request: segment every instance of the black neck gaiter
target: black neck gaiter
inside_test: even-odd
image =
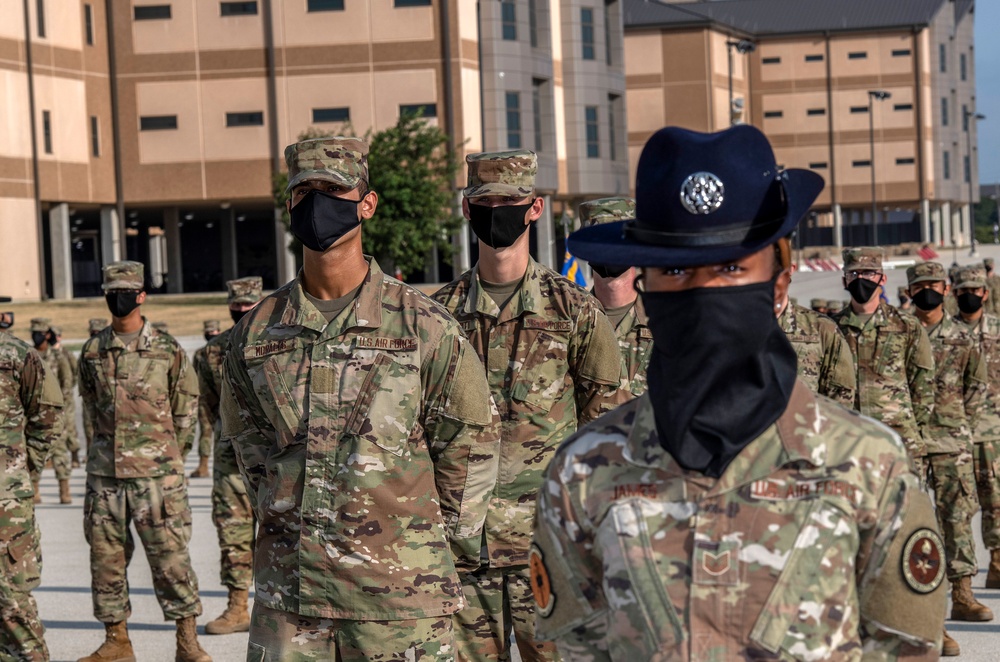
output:
[[[642,292],[642,297],[654,343],[646,378],[660,443],[682,467],[717,479],[736,455],[779,418],[786,408],[796,380],[797,356],[774,315],[774,281],[736,287],[701,288],[674,292]]]

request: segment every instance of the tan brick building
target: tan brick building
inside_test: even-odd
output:
[[[945,247],[968,245],[970,234],[970,182],[977,183],[973,23],[974,0],[831,0],[827,2],[789,2],[785,0],[732,0],[667,4],[625,0],[625,39],[630,163],[635,164],[638,152],[653,131],[670,123],[702,131],[716,131],[728,126],[734,116],[761,128],[774,144],[780,165],[812,169],[826,177],[827,187],[800,233],[805,246],[872,243],[872,145],[874,149],[875,202],[879,244],[926,240]],[[736,106],[744,105],[741,113],[730,108],[730,88]]]
[[[226,278],[256,274],[273,288],[294,275],[295,258],[285,250],[287,238],[271,203],[271,172],[282,165],[281,150],[309,126],[338,131],[348,123],[358,134],[391,126],[403,110],[418,109],[448,132],[458,152],[528,147],[540,152],[540,191],[549,198],[548,214],[534,231],[533,249],[542,262],[557,264],[562,243],[553,220],[585,198],[628,191],[624,61],[621,1],[591,0],[262,0],[243,2],[201,0],[9,0],[0,29],[0,235],[9,256],[0,266],[0,294],[22,299],[97,295],[102,263],[125,257],[146,263],[150,291],[220,291]],[[457,269],[475,259],[474,241],[458,238]],[[426,279],[449,278],[450,269],[429,256]]]

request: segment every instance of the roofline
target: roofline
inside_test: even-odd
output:
[[[824,37],[836,34],[864,34],[868,33],[883,34],[899,32],[918,33],[929,27],[931,23],[919,23],[889,27],[870,27],[846,29],[842,28],[832,28],[820,30],[812,30],[785,32],[774,32],[760,33],[741,30],[730,25],[709,19],[702,22],[660,24],[624,25],[624,33],[646,30],[657,31],[681,31],[693,28],[710,28],[727,35],[758,40],[777,38],[808,36],[820,36]]]

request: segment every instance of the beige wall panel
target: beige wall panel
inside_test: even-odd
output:
[[[839,90],[833,90],[833,109],[834,131],[869,131],[869,117],[867,111],[858,113],[849,112],[852,107],[867,107],[869,102],[867,90],[863,89]],[[912,119],[912,111],[893,111],[894,103],[911,103],[913,92],[912,88],[889,87],[892,97],[884,101],[874,101],[874,123],[876,132],[881,128],[904,128],[913,124],[905,122],[907,118]]]
[[[708,125],[709,113],[705,82],[686,84],[675,84],[667,87],[665,93],[665,125],[674,125],[698,131],[707,131],[711,129]]]
[[[665,82],[680,82],[703,81],[707,79],[706,47],[705,42],[707,34],[703,31],[689,33],[673,32],[663,34],[663,74]],[[649,57],[656,57],[656,53],[651,52]]]
[[[629,173],[628,178],[631,196],[635,194],[635,185],[638,162],[644,146],[644,145],[630,145],[628,150]]]
[[[136,204],[199,200],[203,198],[203,170],[201,162],[188,163],[152,164],[135,167],[125,173],[124,186],[124,197],[129,203]]]
[[[218,50],[264,48],[264,41],[262,15],[221,16],[219,1],[195,0],[196,12],[198,48],[205,51]],[[302,5],[296,2],[277,2],[276,7],[285,4]],[[258,1],[258,13],[263,10]]]
[[[272,120],[267,116],[266,81],[262,78],[243,78],[239,79],[201,81],[201,92],[204,150],[204,158],[209,161],[242,159],[269,158],[268,135],[267,123]],[[259,126],[226,127],[226,114],[235,112],[264,112],[264,124]]]
[[[875,35],[865,35],[863,36],[843,36],[832,39],[830,44],[831,66],[834,77],[838,78],[845,77],[879,75],[879,68],[880,38]],[[849,59],[849,53],[867,53],[867,57],[858,59]]]
[[[88,119],[85,113],[80,110],[86,108],[85,85],[83,81],[57,77],[37,75],[34,77],[36,109],[38,118],[38,142],[39,160],[58,160],[64,162],[87,163],[89,159],[88,138],[89,134]],[[51,115],[53,154],[45,154],[42,131],[42,110],[48,110]]]
[[[227,200],[243,200],[250,199],[267,200],[271,187],[270,162],[268,158],[251,160],[206,162],[205,167],[205,174],[207,189],[211,198]]]
[[[0,115],[5,121],[0,122],[0,157],[31,157],[31,146],[27,78],[26,73],[0,69]]]
[[[42,198],[48,200],[62,200],[72,202],[90,202],[93,197],[90,175],[89,163],[71,163],[61,162],[57,165],[59,173],[59,189],[52,188],[52,181],[43,180],[42,193]]]
[[[305,12],[306,0],[287,0],[274,5],[275,23],[275,46],[292,46],[337,43],[367,43],[370,37],[369,2],[347,1],[344,11]]]
[[[121,19],[131,24],[133,53],[139,54],[164,53],[195,51],[198,47],[199,38],[195,10],[195,0],[171,0],[171,18],[163,20],[146,20],[134,21],[131,11]],[[138,6],[164,4],[163,0],[134,0],[132,4]],[[218,3],[205,0],[198,0],[199,5],[211,6],[218,12]]]
[[[16,41],[10,38],[0,37],[0,70],[19,70],[25,68],[22,61],[24,57],[23,45],[23,41]]]
[[[20,198],[0,197],[0,243],[4,248],[4,259],[0,261],[0,293],[18,299],[37,299],[41,296],[39,278],[38,249],[38,239],[34,202],[31,198]]]
[[[46,34],[45,38],[38,37],[35,22],[36,2],[29,2],[29,9],[32,19],[32,40],[56,47],[75,50],[80,50],[83,46],[83,4],[77,0],[49,0],[44,3],[45,11],[45,30]],[[14,4],[17,0],[5,0],[2,4],[2,13],[6,17],[9,5]]]
[[[436,34],[435,25],[436,9],[432,6],[395,8],[393,0],[369,0],[372,21],[371,32],[373,42],[421,40],[433,40]]]
[[[3,0],[2,8],[2,12],[4,20],[0,21],[0,39],[8,39],[24,43],[24,25],[23,2],[19,0]],[[32,19],[32,26],[34,29],[34,19]]]
[[[474,3],[467,2],[463,0],[457,0],[458,17],[457,21],[458,33],[461,39],[476,42],[478,41],[478,26],[477,9]]]
[[[709,33],[710,54],[712,62],[712,73],[728,81],[729,71],[729,61],[727,41],[736,39],[715,31]],[[733,53],[733,76],[734,86],[738,83],[745,83],[747,75],[748,56],[739,54],[734,48]]]
[[[669,40],[669,36],[665,36],[658,32],[653,33],[627,34],[624,41],[625,59],[625,69],[629,75],[636,75],[663,74],[663,59],[662,55],[664,38]]]
[[[173,130],[138,131],[139,164],[174,163],[200,160],[202,152],[202,141],[199,117],[199,83],[193,80],[177,82],[136,83],[136,127],[141,116],[176,115],[178,128]]]
[[[760,44],[754,56],[760,63],[760,79],[765,82],[783,82],[795,80],[817,80],[824,79],[826,75],[825,44],[822,40],[812,39],[797,39],[793,40],[770,42]],[[806,56],[823,55],[824,59],[819,61],[806,61]],[[765,64],[763,59],[780,58],[780,62]]]
[[[30,158],[24,158],[8,157],[4,155],[0,155],[0,182],[5,182],[30,183],[32,179],[31,164]]]
[[[381,130],[393,125],[399,117],[399,106],[403,104],[408,105],[427,103],[436,103],[440,112],[443,104],[437,98],[437,76],[433,69],[393,72],[375,72],[373,99],[375,107],[375,130]],[[433,125],[436,120],[430,120]]]
[[[827,108],[827,95],[822,92],[803,92],[791,94],[765,94],[760,96],[762,124],[762,129],[767,135],[809,133],[825,133],[828,128],[828,115],[809,115],[809,110]],[[765,113],[781,111],[781,118],[767,118]]]
[[[479,92],[480,72],[476,69],[461,67],[461,103],[462,121],[465,128],[464,135],[459,139],[468,141],[464,149],[467,154],[482,151],[481,101]]]
[[[339,133],[345,128],[339,124],[328,123],[312,125],[312,109],[318,108],[350,107],[351,123],[356,133],[362,136],[373,123],[371,96],[371,75],[367,74],[331,74],[311,76],[291,76],[279,78],[279,111],[281,115],[279,138],[282,146],[293,143],[300,134],[310,126]]]
[[[829,148],[825,146],[817,145],[813,146],[794,146],[775,148],[776,159],[779,165],[785,168],[796,168],[809,169],[811,163],[830,163]],[[829,170],[817,169],[817,173],[825,177]]]
[[[664,94],[662,88],[655,88],[651,89],[627,89],[626,94],[627,126],[629,131],[655,131],[666,125],[664,102]]]

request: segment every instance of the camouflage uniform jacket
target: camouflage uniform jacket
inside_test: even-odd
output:
[[[62,399],[60,389],[55,376],[48,371],[40,355],[26,343],[5,332],[0,330],[0,454],[0,499],[30,499],[34,493],[31,481],[38,478],[49,454],[51,443],[62,434]]]
[[[637,298],[634,304],[622,319],[615,330],[622,357],[622,367],[619,388],[633,398],[642,395],[647,390],[646,374],[652,348],[652,334],[647,325],[647,320],[641,298]]]
[[[927,332],[933,349],[936,369],[934,381],[935,387],[935,403],[931,421],[925,430],[927,453],[957,453],[973,442],[972,431],[976,426],[986,398],[988,373],[979,343],[966,324],[945,316],[940,323]]]
[[[984,314],[976,325],[970,327],[973,337],[978,339],[983,360],[987,367],[987,392],[973,436],[974,443],[1000,439],[1000,318],[989,314]],[[960,317],[955,321],[961,321]]]
[[[232,329],[228,329],[212,338],[207,345],[196,353],[194,363],[199,381],[199,407],[203,414],[208,417],[215,430],[215,442],[213,452],[214,470],[225,474],[239,474],[235,452],[230,441],[223,441],[219,430],[221,423],[219,412],[223,381],[223,363],[227,346]]]
[[[207,345],[196,350],[192,358],[192,365],[198,377],[199,383],[199,398],[198,411],[199,433],[199,449],[203,442],[211,443],[213,436],[217,432],[219,404],[219,394],[221,390],[221,380],[211,396],[206,394],[207,383],[205,377],[217,371],[221,379],[221,372],[222,360],[221,353],[218,349],[210,360],[208,356],[209,349]],[[233,467],[235,471],[235,458]]]
[[[989,292],[989,296],[984,304],[987,313],[996,316],[1000,317],[1000,276],[992,275],[987,278],[986,283]]]
[[[826,316],[804,307],[789,303],[778,319],[779,325],[786,334],[797,355],[798,361],[798,375],[813,392],[830,398],[849,408],[854,408],[857,377],[850,348],[835,322]]]
[[[532,556],[538,635],[556,641],[566,660],[671,660],[686,661],[863,659],[889,660],[906,653],[937,660],[930,647],[941,635],[945,599],[943,549],[938,536],[937,555],[915,585],[904,581],[903,560],[921,560],[903,550],[911,535],[935,537],[937,526],[928,496],[921,492],[900,440],[885,427],[816,396],[799,380],[783,416],[737,455],[718,480],[682,470],[658,440],[650,399],[643,397],[592,423],[564,444],[547,470],[545,488],[539,492],[538,524]]]
[[[197,379],[184,351],[172,336],[155,330],[145,319],[134,350],[129,352],[110,326],[84,343],[79,364],[79,380],[81,397],[94,425],[94,436],[88,452],[87,473],[120,478],[141,478],[183,474],[183,458],[193,444],[198,393]]]
[[[491,389],[502,420],[499,474],[486,521],[485,541],[490,567],[507,567],[527,564],[533,524],[536,492],[541,487],[544,470],[559,444],[582,424],[632,398],[629,393],[618,388],[621,372],[621,357],[614,330],[595,297],[553,271],[530,259],[523,283],[502,312],[480,284],[477,266],[437,292],[433,297],[451,311],[485,365]]]
[[[865,326],[849,306],[833,317],[843,332],[853,355],[857,372],[856,410],[889,426],[899,434],[912,457],[919,458],[926,454],[923,431],[929,422],[934,402],[934,370],[933,355],[927,335],[916,318],[902,313],[883,302]]]
[[[66,402],[73,397],[73,389],[76,380],[72,370],[72,365],[63,351],[49,347],[42,351],[38,352],[46,366],[46,371],[55,376],[62,394],[64,408]]]
[[[233,330],[225,357],[221,409],[223,439],[232,442],[259,524],[254,559],[257,602],[267,607],[310,617],[366,621],[424,618],[457,612],[464,604],[456,568],[478,569],[482,531],[489,495],[496,478],[497,418],[482,365],[448,312],[413,288],[386,276],[370,257],[370,269],[354,302],[329,323],[304,294],[300,277],[263,299]]]

